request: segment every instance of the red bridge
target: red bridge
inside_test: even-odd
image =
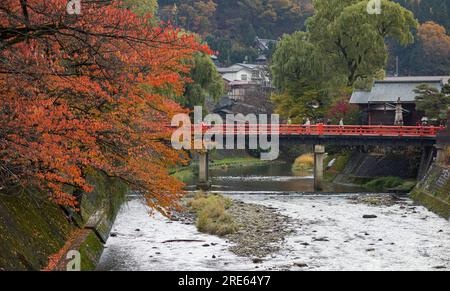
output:
[[[277,135],[283,140],[294,140],[298,143],[313,144],[360,145],[401,145],[424,146],[431,146],[435,144],[438,133],[446,128],[445,127],[425,126],[379,126],[345,125],[347,126],[318,124],[316,125],[288,125],[284,124],[280,125],[234,124],[224,125],[208,126],[202,125],[197,127],[198,130],[202,128],[203,133],[226,135],[244,136],[267,135]]]
[[[213,135],[213,139],[232,135],[233,136],[247,139],[256,138],[261,135],[275,136],[280,139],[280,143],[289,145],[289,143],[296,144],[307,144],[314,145],[315,165],[314,164],[315,190],[323,190],[323,164],[325,152],[324,145],[361,146],[369,145],[398,147],[399,146],[411,146],[420,147],[423,151],[419,173],[419,177],[423,176],[431,163],[438,150],[433,148],[436,144],[439,132],[443,131],[446,127],[418,126],[372,126],[350,125],[346,126],[317,124],[318,125],[286,125],[227,124],[211,126],[201,125],[196,125],[192,128],[198,132],[207,133]],[[199,153],[199,181],[198,186],[202,189],[208,189],[210,185],[209,181],[208,160],[208,152],[204,151]]]
[[[318,124],[316,125],[281,125],[277,126],[271,125],[255,125],[251,124],[241,125],[233,125],[222,125],[220,129],[214,131],[214,129],[219,127],[202,126],[204,132],[223,134],[247,134],[278,134],[283,136],[286,135],[322,135],[345,136],[367,136],[414,137],[436,137],[439,131],[445,129],[445,127],[423,126],[372,126],[350,125],[346,126]]]

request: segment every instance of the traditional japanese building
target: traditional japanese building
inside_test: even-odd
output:
[[[350,103],[358,105],[363,113],[363,118],[362,123],[370,125],[392,125],[396,124],[396,114],[398,122],[399,108],[403,113],[403,119],[402,124],[406,126],[411,126],[419,124],[423,117],[423,113],[416,110],[416,94],[414,91],[419,85],[424,84],[434,87],[440,91],[450,78],[449,76],[427,76],[423,77],[389,77],[382,80],[377,80],[370,91],[358,90],[354,91],[351,98]]]
[[[218,72],[221,74],[224,81],[228,97],[234,100],[239,100],[244,101],[248,97],[256,94],[262,98],[266,98],[273,90],[271,83],[268,65],[254,64],[238,63],[226,68],[218,68]]]

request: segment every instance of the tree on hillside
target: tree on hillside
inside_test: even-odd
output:
[[[25,188],[34,187],[49,194],[50,199],[60,204],[76,207],[76,200],[72,194],[74,190],[88,192],[94,189],[86,179],[87,171],[94,169],[119,178],[128,184],[130,188],[143,194],[150,206],[163,212],[168,209],[181,194],[181,183],[168,175],[167,168],[181,162],[180,154],[172,149],[169,142],[171,131],[166,127],[173,115],[181,111],[181,107],[161,92],[169,91],[182,94],[189,69],[188,61],[198,52],[211,53],[206,46],[199,44],[195,37],[168,26],[156,26],[151,16],[142,17],[122,5],[120,0],[83,2],[82,15],[69,15],[66,11],[67,0],[2,0],[0,4],[0,171],[2,187],[20,186]]]
[[[450,30],[450,2],[441,0],[428,0],[424,1],[416,0],[394,0],[409,10],[411,10],[421,23],[424,23],[428,21],[432,21],[439,24],[443,26],[448,30]]]
[[[307,20],[307,26],[312,42],[317,45],[324,55],[329,55],[332,59],[330,65],[337,73],[347,75],[347,86],[353,86],[357,80],[370,78],[386,65],[388,53],[385,42],[387,38],[395,39],[402,45],[412,43],[414,38],[411,32],[418,25],[412,13],[398,4],[388,0],[381,0],[382,13],[372,15],[367,12],[368,1],[354,0],[314,0],[315,14]]]
[[[437,89],[429,85],[424,84],[420,85],[415,89],[416,97],[416,110],[423,111],[426,117],[432,120],[437,120],[438,122],[447,120],[447,113],[450,106],[450,82],[442,88],[441,92]]]
[[[161,19],[168,19],[184,28],[208,37],[208,44],[216,51],[220,51],[219,60],[226,65],[243,61],[246,56],[250,62],[259,56],[253,46],[256,36],[262,38],[277,39],[284,33],[291,33],[304,27],[304,21],[307,16],[312,14],[311,0],[188,0],[159,0]],[[174,18],[174,3],[176,4],[178,17]]]
[[[406,48],[400,48],[396,45],[391,43],[392,56],[399,56],[399,73],[402,75],[446,75],[449,73],[450,63],[450,37],[444,27],[434,22],[430,21],[420,25],[416,33],[416,41],[414,45]],[[391,72],[395,70],[395,61],[391,58],[388,68]]]
[[[427,22],[419,26],[417,34],[418,37],[424,50],[425,54],[430,55],[435,55],[443,59],[450,60],[450,37],[447,33],[444,27],[433,22]]]

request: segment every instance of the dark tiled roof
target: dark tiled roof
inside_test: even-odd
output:
[[[449,76],[436,77],[432,76],[427,76],[423,77],[391,77],[376,81],[370,91],[355,90],[349,103],[356,104],[379,103],[384,103],[388,102],[392,103],[397,102],[398,98],[400,98],[402,102],[415,102],[416,94],[414,91],[419,84],[427,84],[441,90],[443,84],[447,82],[450,78]]]

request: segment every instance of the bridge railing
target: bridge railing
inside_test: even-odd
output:
[[[225,125],[215,126],[196,125],[197,129],[205,133],[229,135],[248,135],[271,134],[277,134],[283,136],[319,136],[323,135],[330,136],[367,136],[406,137],[436,137],[439,131],[444,130],[446,127],[424,126],[372,126],[350,125],[341,126],[339,125],[326,125],[322,124],[310,125],[288,125],[284,124],[280,125],[248,124],[223,124]]]

